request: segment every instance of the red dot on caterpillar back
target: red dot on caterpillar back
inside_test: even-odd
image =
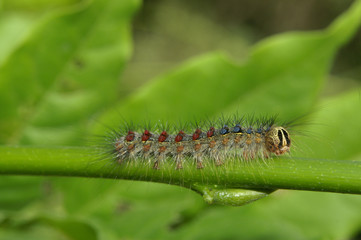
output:
[[[128,131],[128,133],[126,137],[126,141],[129,141],[127,142],[132,141],[133,141],[135,136],[133,131]]]
[[[175,140],[175,142],[179,142],[182,141],[185,134],[183,131],[181,131],[176,135]]]
[[[214,136],[215,128],[214,127],[210,127],[209,131],[207,131],[207,137],[209,138],[213,136]]]
[[[147,130],[145,130],[143,134],[141,139],[143,140],[141,141],[145,141],[149,140],[150,136],[151,138],[151,133]]]
[[[168,135],[169,134],[165,131],[162,131],[162,132],[158,138],[158,142],[163,142],[167,139]]]
[[[200,134],[203,132],[198,128],[197,128],[194,133],[192,137],[193,140],[198,140],[200,136]]]

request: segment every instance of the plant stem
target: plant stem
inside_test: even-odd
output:
[[[253,160],[246,162],[235,161],[218,167],[210,164],[203,169],[198,169],[192,164],[185,164],[183,169],[175,170],[174,165],[167,161],[160,166],[160,170],[154,170],[151,164],[135,161],[125,164],[117,164],[114,160],[95,157],[99,155],[97,149],[86,147],[63,147],[53,148],[0,146],[0,174],[37,175],[67,176],[126,179],[167,183],[191,188],[196,184],[227,188],[253,189],[258,190],[288,189],[331,192],[361,194],[361,162],[344,160],[311,160],[278,158],[263,160]]]

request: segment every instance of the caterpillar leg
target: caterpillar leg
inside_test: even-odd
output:
[[[205,167],[204,166],[203,163],[202,158],[198,152],[195,157],[197,166],[197,169],[201,169]]]
[[[182,156],[178,155],[177,154],[176,161],[176,170],[183,169],[182,162]]]
[[[224,164],[223,160],[221,159],[220,155],[215,155],[215,164],[216,166],[220,166]]]
[[[161,169],[159,167],[159,160],[157,160],[154,162],[153,169],[157,170]]]

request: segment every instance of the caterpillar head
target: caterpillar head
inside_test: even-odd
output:
[[[266,137],[265,142],[267,150],[278,155],[284,154],[285,153],[289,151],[290,149],[291,142],[289,134],[285,128],[281,127],[273,127],[266,133]]]

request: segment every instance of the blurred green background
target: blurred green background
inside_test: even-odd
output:
[[[39,0],[0,0],[0,144],[46,146],[83,146],[95,135],[104,134],[105,126],[117,127],[121,118],[141,123],[145,120],[189,121],[231,113],[278,114],[281,120],[290,120],[309,112],[310,124],[303,124],[298,131],[307,135],[295,137],[295,149],[292,154],[296,157],[361,160],[361,115],[360,108],[361,62],[360,1],[338,21],[334,20],[350,8],[353,1],[320,0],[226,1],[141,1],[135,0],[109,1]],[[294,191],[278,191],[267,198],[243,207],[212,206],[205,204],[200,196],[184,188],[162,184],[112,180],[90,179],[0,176],[0,239],[265,239],[361,239],[361,196]]]

